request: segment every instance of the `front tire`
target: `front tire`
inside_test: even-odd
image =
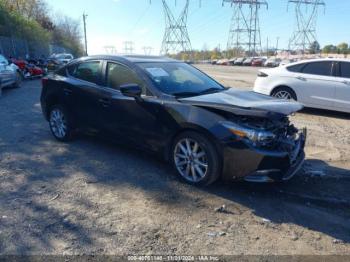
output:
[[[49,124],[51,132],[53,135],[58,141],[65,142],[72,140],[73,136],[73,130],[70,116],[68,112],[63,106],[59,105],[56,105],[51,107],[49,115]]]
[[[272,96],[281,99],[289,100],[293,100],[297,101],[297,97],[295,93],[291,88],[287,87],[280,87],[273,91]]]
[[[212,142],[206,137],[199,133],[191,131],[186,131],[175,138],[171,152],[171,158],[174,167],[181,179],[187,183],[200,186],[212,184],[218,179],[221,173],[221,162],[216,149]]]

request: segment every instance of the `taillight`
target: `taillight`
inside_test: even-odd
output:
[[[263,72],[259,71],[258,73],[258,77],[268,77],[268,74],[267,74]]]
[[[43,77],[41,80],[42,84],[42,87],[44,87],[48,81],[48,78],[47,77]]]

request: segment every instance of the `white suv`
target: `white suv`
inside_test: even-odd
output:
[[[284,99],[293,99],[302,103],[307,107],[326,109],[346,112],[350,112],[350,60],[342,59],[316,59],[314,60],[306,60],[271,69],[263,69],[259,71],[257,79],[255,83],[254,91],[260,93],[273,96]]]

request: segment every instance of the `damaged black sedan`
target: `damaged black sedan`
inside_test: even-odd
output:
[[[255,182],[268,182],[289,180],[298,172],[305,158],[304,149],[306,134],[305,130],[300,131],[290,123],[288,116],[302,109],[302,105],[296,102],[279,100],[252,92],[227,89],[194,67],[178,61],[160,57],[126,56],[93,56],[72,61],[58,71],[42,80],[43,85],[41,103],[44,115],[48,121],[53,136],[60,141],[70,141],[77,132],[93,131],[118,142],[135,145],[140,148],[158,152],[173,165],[180,177],[190,184],[207,185],[220,178],[229,179],[238,179]]]

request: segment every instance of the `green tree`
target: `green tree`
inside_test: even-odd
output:
[[[327,45],[323,47],[322,52],[325,54],[336,53],[337,51],[337,47],[333,45]]]
[[[314,54],[319,53],[321,48],[320,49],[320,44],[316,41],[315,41],[311,43],[309,47],[309,50],[310,54]]]
[[[340,43],[337,47],[339,55],[340,54],[347,54],[349,50],[349,46],[348,44],[344,42],[345,43]]]

